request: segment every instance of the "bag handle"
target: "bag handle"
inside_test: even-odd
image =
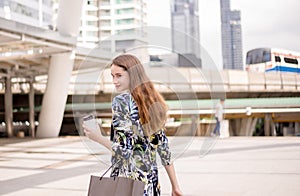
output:
[[[102,175],[99,179],[99,180],[103,180],[102,179],[107,172],[111,169],[114,164],[112,164]]]
[[[99,180],[103,180],[102,179],[107,172],[115,165],[118,163],[119,163],[120,160],[118,161],[113,164],[100,176]],[[114,178],[116,177],[115,175]]]

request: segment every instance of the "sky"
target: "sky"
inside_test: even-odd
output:
[[[246,52],[252,49],[260,47],[269,47],[280,48],[300,52],[300,11],[299,13],[300,4],[300,0],[231,0],[231,10],[241,10],[242,39],[243,45],[243,58],[245,63]],[[222,68],[221,37],[220,6],[220,0],[199,0],[199,12],[200,34],[200,41],[201,45],[212,58],[220,69]],[[148,26],[158,26],[170,28],[170,0],[147,0],[148,6]]]

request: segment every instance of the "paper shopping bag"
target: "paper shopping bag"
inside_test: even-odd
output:
[[[104,177],[94,176],[92,175],[90,179],[89,189],[88,192],[88,196],[143,196],[144,189],[145,183],[139,181],[124,177]]]

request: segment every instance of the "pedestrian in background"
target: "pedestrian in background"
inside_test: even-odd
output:
[[[156,154],[158,153],[169,177],[172,187],[172,196],[181,196],[183,195],[179,187],[177,180],[173,163],[171,161],[171,153],[169,147],[168,140],[165,134],[164,127],[167,117],[167,106],[164,99],[154,87],[153,83],[149,79],[139,59],[132,55],[128,54],[124,54],[113,59],[111,66],[111,73],[116,90],[119,94],[113,98],[112,105],[113,116],[112,119],[112,126],[113,134],[112,141],[102,135],[100,131],[96,132],[83,125],[84,131],[87,137],[103,145],[112,152],[112,168],[111,177],[118,176],[128,177],[132,179],[141,181],[145,183],[144,196],[157,196],[161,195],[160,185],[158,178],[158,168],[156,158]]]
[[[215,109],[215,113],[216,125],[214,129],[212,134],[210,135],[215,136],[220,136],[220,132],[221,124],[223,120],[224,107],[225,99],[223,98],[221,98],[219,102],[216,104]]]

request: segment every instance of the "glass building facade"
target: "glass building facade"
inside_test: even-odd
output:
[[[46,28],[50,27],[49,26],[49,25],[53,25],[53,1],[51,0],[0,0],[0,17],[30,25]]]
[[[179,54],[179,58],[183,57],[188,58],[187,61],[193,61],[193,64],[200,67],[201,66],[200,53],[200,44],[199,25],[198,2],[197,0],[171,0],[171,18],[172,40],[172,48],[173,52]],[[185,61],[184,59],[181,60]]]
[[[127,48],[125,47],[133,47],[138,44],[143,42],[142,40],[146,37],[146,33],[144,28],[147,24],[146,20],[147,16],[146,7],[147,9],[146,0],[88,0],[85,6],[85,13],[82,17],[82,23],[80,29],[80,34],[78,40],[78,45],[88,47],[94,47],[101,42],[101,46],[113,52],[121,52]]]
[[[241,16],[240,11],[234,10],[232,11],[230,7],[230,0],[220,0],[221,10],[221,21],[222,43],[222,47],[223,65],[223,69],[234,69],[243,70],[243,60],[242,41],[241,20]]]

